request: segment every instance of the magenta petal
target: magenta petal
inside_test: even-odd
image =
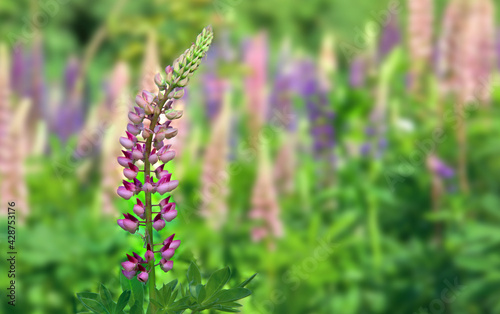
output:
[[[137,172],[130,169],[124,169],[123,173],[126,178],[130,179],[134,179],[137,175],[138,174]]]
[[[176,249],[180,246],[181,241],[179,240],[175,240],[171,242],[169,246],[169,248]]]
[[[170,192],[175,189],[178,185],[178,180],[174,180],[169,182],[161,184],[157,189],[157,192],[161,194],[162,195],[167,192]]]
[[[128,117],[131,122],[135,124],[139,124],[142,123],[143,119],[138,115],[136,113],[130,112],[129,111]]]
[[[160,160],[164,163],[166,163],[174,159],[175,155],[175,151],[174,151],[171,150],[166,152],[160,156]]]
[[[136,104],[140,107],[143,108],[144,108],[144,107],[147,103],[141,95],[137,95],[135,99]]]
[[[124,137],[120,137],[119,142],[120,140],[120,144],[124,147],[128,149],[130,149],[134,147],[134,142],[129,139]]]
[[[167,246],[171,244],[175,235],[175,233],[173,234],[166,239],[164,240],[163,245]]]
[[[127,200],[131,198],[133,196],[133,192],[126,189],[125,187],[121,186],[120,186],[117,191],[117,194],[123,198]]]
[[[153,228],[158,231],[162,230],[165,226],[166,224],[164,220],[162,219],[163,220],[159,220],[153,223]]]
[[[155,257],[154,259],[154,254],[151,250],[147,250],[145,254],[145,261],[148,262],[153,260],[154,262]]]
[[[136,272],[137,271],[133,271],[127,272],[129,271],[122,270],[123,275],[127,278],[130,279],[131,279],[135,276]]]
[[[135,222],[128,219],[124,219],[123,222],[123,228],[131,233],[135,233],[137,231],[139,224],[138,222]]]
[[[154,164],[158,162],[158,156],[155,154],[153,154],[149,156],[149,162],[152,164]]]
[[[145,210],[143,206],[139,205],[134,205],[133,210],[133,211],[136,215],[141,216],[144,214]]]
[[[168,249],[161,253],[162,258],[166,259],[164,260],[170,260],[168,259],[172,258],[175,253],[175,249],[171,248]]]
[[[131,261],[124,261],[126,262],[122,262],[121,264],[125,271],[129,272],[134,271],[135,271],[137,267],[137,263],[129,262]]]
[[[146,272],[141,272],[137,277],[138,281],[143,282],[147,282],[148,278],[148,273]]]
[[[128,167],[128,165],[132,160],[128,158],[124,157],[118,157],[117,160],[120,165],[124,167]]]
[[[173,209],[163,214],[163,218],[168,222],[170,222],[174,219],[175,219],[178,213],[177,210]]]
[[[162,258],[162,261],[160,263],[162,270],[165,270],[163,271],[167,272],[173,268],[173,261],[171,260],[164,260]],[[163,264],[162,262],[163,261]]]

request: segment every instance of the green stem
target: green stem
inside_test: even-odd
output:
[[[147,244],[150,244],[152,249],[154,247],[153,238],[152,198],[152,192],[145,192],[145,207],[146,229],[146,238]],[[155,283],[156,279],[155,272],[154,260],[150,261],[148,266],[150,271],[148,280],[149,284],[149,300],[156,299],[156,288]],[[146,144],[144,160],[144,181],[148,176],[151,177],[151,165],[149,161],[149,158],[151,151],[153,136],[151,136],[147,139]],[[151,120],[150,129],[154,129],[154,128],[158,121],[161,112],[164,105],[168,99],[168,95],[173,89],[173,87],[169,87],[166,91],[163,97],[158,105],[159,109],[159,113],[154,114]],[[154,304],[151,304],[151,312],[156,314],[156,308]]]

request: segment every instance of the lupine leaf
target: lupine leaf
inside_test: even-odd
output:
[[[120,282],[122,289],[122,291],[132,291],[131,282],[131,280],[130,280],[124,276],[122,272],[120,272]],[[132,307],[135,303],[135,299],[133,294],[131,294],[128,301],[129,306],[131,306]]]
[[[206,285],[206,296],[209,298],[214,294],[222,289],[224,286],[229,280],[231,276],[230,268],[226,267],[225,268],[215,271],[210,277]]]
[[[99,296],[99,294],[90,292],[81,292],[76,294],[78,299],[83,298],[91,299],[96,300],[98,300]]]
[[[191,297],[184,297],[180,299],[172,304],[172,306],[168,307],[168,310],[173,311],[177,311],[184,310],[188,308],[189,308],[188,302],[190,298]]]
[[[155,299],[150,299],[150,302],[159,309],[163,309],[164,307],[164,305],[162,303]]]
[[[201,284],[196,286],[197,301],[200,305],[205,299],[206,295],[206,291],[205,286]]]
[[[241,307],[242,305],[236,302],[228,302],[226,303],[222,303],[219,305],[230,307]]]
[[[250,289],[238,287],[236,288],[228,289],[220,291],[216,296],[217,299],[219,303],[224,303],[238,300],[244,298],[248,296],[252,293]]]
[[[79,299],[83,304],[83,305],[94,313],[98,313],[100,314],[105,313],[109,314],[109,311],[98,301],[94,299],[90,299],[81,297]]]
[[[144,296],[144,287],[142,283],[140,282],[135,278],[134,278],[130,280],[131,287],[132,289],[132,293],[134,297],[134,305],[137,304],[141,309],[143,308]]]
[[[201,275],[199,269],[195,263],[193,262],[191,262],[187,272],[187,279],[189,284],[197,286],[195,285],[201,284]]]
[[[137,301],[131,308],[130,310],[130,314],[143,314],[144,312],[142,306],[139,305]]]
[[[112,299],[111,295],[108,289],[102,284],[100,286],[100,298],[103,305],[111,314],[112,312],[113,314],[115,305],[116,305]]]
[[[244,288],[242,287],[244,287],[249,283],[256,277],[257,273],[256,273],[249,278],[244,281],[237,286],[238,287]]]
[[[131,295],[131,291],[129,290],[125,290],[120,296],[118,300],[117,304],[115,308],[115,313],[122,313],[129,300]]]

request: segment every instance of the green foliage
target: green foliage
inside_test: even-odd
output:
[[[179,314],[188,309],[195,313],[207,310],[214,310],[224,312],[241,312],[238,308],[243,305],[235,302],[251,295],[252,291],[244,287],[256,277],[257,273],[233,288],[224,289],[231,277],[231,270],[227,267],[216,271],[211,274],[206,284],[202,284],[202,277],[197,265],[193,261],[189,267],[186,275],[188,284],[184,287],[175,280],[163,285],[160,289],[156,289],[156,299],[148,300],[148,308],[146,313],[152,313],[151,305],[155,306],[158,313]],[[123,313],[144,314],[144,286],[135,278],[130,280],[120,273],[120,282],[123,291],[117,302],[113,301],[111,294],[107,288],[101,284],[99,294],[87,292],[77,293],[77,297],[86,309],[93,313],[100,313],[113,314]],[[124,309],[128,306],[128,311]]]

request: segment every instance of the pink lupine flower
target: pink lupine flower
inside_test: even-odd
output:
[[[122,62],[116,64],[108,81],[104,103],[98,106],[95,117],[90,118],[81,137],[79,142],[85,143],[95,134],[95,130],[102,130],[103,127],[110,126],[103,135],[102,142],[95,144],[100,145],[101,149],[95,149],[101,153],[100,159],[102,160],[100,168],[102,176],[101,187],[102,195],[101,195],[103,211],[109,215],[115,215],[116,209],[112,199],[115,197],[115,186],[123,179],[122,167],[127,167],[128,163],[132,162],[131,152],[125,150],[122,157],[118,157],[118,165],[114,162],[114,158],[119,155],[122,148],[121,144],[115,140],[121,135],[123,129],[127,124],[127,113],[130,108],[131,103],[128,99],[127,87],[129,82],[129,73],[127,65]],[[137,135],[132,128],[126,127],[131,134]]]
[[[148,263],[155,260],[154,255],[154,253],[152,249],[150,244],[147,245],[147,250],[145,254],[145,261]]]
[[[122,262],[121,264],[125,271],[129,272],[134,271],[136,271],[139,263],[138,259],[134,257],[127,254],[128,261]]]
[[[168,222],[169,222],[176,218],[178,212],[177,211],[175,208],[175,203],[168,203],[167,205],[162,208],[161,212],[163,219],[164,219]]]
[[[117,220],[118,225],[124,229],[124,230],[128,231],[133,234],[134,233],[136,232],[139,226],[139,222],[137,218],[136,218],[130,214],[123,214],[125,218]]]
[[[162,230],[165,226],[166,224],[164,219],[163,221],[163,218],[161,214],[157,214],[159,215],[156,215],[153,221],[153,228],[157,231],[158,231]]]
[[[173,261],[171,260],[166,260],[162,258],[160,262],[161,267],[164,272],[166,272],[170,271],[173,267]]]
[[[409,11],[408,20],[408,50],[411,62],[411,74],[412,90],[418,90],[420,85],[421,76],[423,72],[430,64],[432,52],[433,34],[433,16],[434,6],[432,0],[408,0],[408,7]]]
[[[220,229],[225,223],[227,216],[227,208],[228,184],[229,176],[227,172],[228,157],[229,157],[230,126],[231,112],[230,114],[229,92],[226,92],[222,106],[221,111],[215,120],[212,128],[213,130],[204,158],[202,178],[202,190],[203,200],[201,212],[202,216],[206,218],[210,226],[216,230]]]
[[[147,272],[144,271],[140,273],[137,277],[137,279],[141,282],[147,282],[148,278],[148,276],[149,276]]]
[[[117,194],[127,200],[136,195],[137,201],[133,209],[134,213],[144,220],[139,220],[130,214],[124,214],[124,218],[117,221],[118,225],[130,233],[135,233],[139,228],[144,227],[145,231],[143,238],[147,249],[143,259],[135,252],[133,259],[123,263],[123,273],[127,278],[131,278],[138,272],[137,279],[142,282],[150,281],[150,299],[155,297],[155,253],[159,253],[163,256],[157,265],[166,272],[173,268],[173,261],[169,260],[180,245],[180,240],[173,241],[174,234],[161,243],[153,244],[153,229],[159,232],[166,227],[166,223],[171,221],[178,215],[174,203],[169,203],[170,196],[166,197],[157,204],[153,204],[153,193],[165,194],[173,191],[179,184],[178,180],[172,180],[172,174],[165,170],[163,165],[155,166],[155,170],[151,167],[160,161],[164,163],[168,162],[175,157],[175,152],[171,148],[170,140],[178,134],[179,130],[171,125],[172,121],[181,118],[182,112],[172,109],[173,103],[184,95],[184,89],[190,77],[199,65],[211,42],[213,34],[209,26],[198,37],[195,43],[188,49],[170,66],[165,69],[165,77],[158,73],[153,77],[154,86],[144,81],[144,89],[135,99],[136,106],[128,113],[129,122],[127,126],[126,137],[121,137],[119,142],[125,149],[122,156],[117,158],[118,164],[125,168],[123,174],[125,178],[132,181],[123,180],[123,186],[118,187]],[[152,251],[153,245],[164,245],[160,251]],[[139,173],[143,174],[143,182],[137,178]],[[154,44],[154,36],[150,35],[149,42]],[[148,71],[156,67],[149,65],[145,67]],[[160,210],[153,212],[153,206],[159,206]],[[158,181],[153,179],[153,171]],[[155,48],[150,48],[148,54]]]
[[[252,197],[252,208],[248,216],[259,224],[252,232],[252,238],[256,241],[267,240],[269,249],[273,249],[275,247],[274,240],[283,236],[283,230],[282,223],[279,217],[280,209],[277,199],[277,194],[274,186],[267,153],[265,145],[260,152],[257,180],[254,185]]]
[[[11,93],[9,73],[10,63],[6,46],[0,44],[0,145],[2,149],[0,152],[0,197],[1,201],[6,203],[15,200],[20,222],[24,221],[29,211],[27,200],[27,187],[24,179],[25,173],[25,161],[29,151],[29,136],[24,127],[29,124],[29,115],[31,115],[31,105],[28,99],[16,102],[14,107],[14,102],[11,102]],[[8,213],[3,211],[0,215]]]
[[[136,271],[130,271],[122,270],[123,275],[127,278],[130,279],[131,279],[136,275]]]

